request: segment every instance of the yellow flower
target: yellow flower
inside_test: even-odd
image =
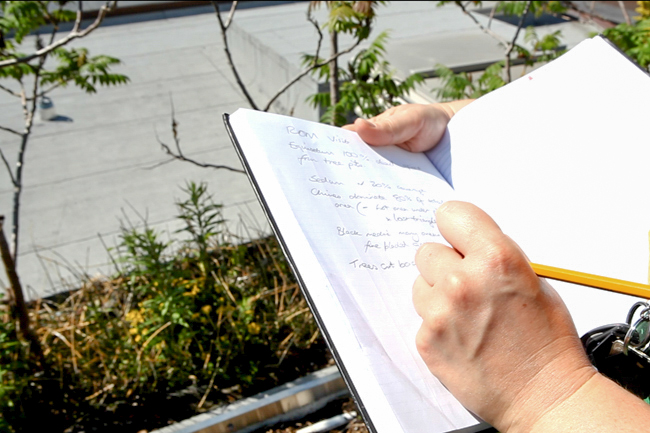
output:
[[[130,310],[126,315],[125,319],[133,325],[136,325],[144,321],[144,317],[140,311],[133,309],[135,310]]]
[[[261,326],[255,322],[252,322],[247,325],[248,331],[250,334],[257,335],[261,330]]]
[[[139,335],[138,335],[134,338],[135,342],[139,342],[141,340],[141,336]]]
[[[192,319],[197,319],[200,315],[200,313],[196,312],[198,313],[194,313],[192,316]]]
[[[129,330],[129,334],[133,335],[138,334],[138,329],[136,328],[132,328]]]
[[[200,291],[200,289],[197,284],[195,284],[192,289],[192,290],[183,294],[185,296],[196,296]]]
[[[210,305],[203,305],[205,306],[201,307],[201,311],[205,314],[209,314],[212,308],[212,306]]]
[[[634,10],[641,15],[639,16],[641,17],[637,17],[637,20],[645,19],[646,18],[650,18],[650,1],[637,1],[638,7]]]

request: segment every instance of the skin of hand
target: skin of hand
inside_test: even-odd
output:
[[[501,431],[516,432],[529,432],[571,397],[597,374],[585,355],[569,313],[559,296],[549,284],[536,276],[523,252],[497,225],[487,214],[472,204],[461,202],[447,202],[437,210],[436,217],[440,232],[453,247],[432,243],[421,246],[416,255],[416,264],[420,273],[413,287],[413,299],[416,310],[423,320],[416,342],[418,350],[430,370],[465,406]]]
[[[368,120],[359,118],[353,124],[342,127],[357,132],[362,139],[369,144],[377,146],[396,145],[412,152],[422,152],[433,148],[441,139],[448,123],[455,113],[473,100],[462,100],[445,103],[433,104],[405,104],[394,107]]]
[[[637,432],[650,424],[650,405],[597,372],[587,359],[566,306],[552,287],[534,274],[525,255],[514,241],[509,238],[486,213],[472,204],[461,202],[447,202],[438,208],[436,215],[439,230],[452,247],[434,243],[422,245],[415,256],[420,275],[413,286],[413,299],[416,311],[424,319],[416,339],[417,349],[430,370],[466,407],[503,432],[514,433],[575,432]]]
[[[513,241],[505,235],[487,214],[469,203],[447,202],[439,208],[436,215],[439,229],[453,248],[438,244],[425,244],[418,250],[416,261],[420,274],[413,287],[413,299],[416,310],[423,320],[416,342],[419,352],[432,373],[469,409],[504,433],[579,432],[635,432],[650,424],[650,406],[595,370],[586,357],[567,309],[553,288],[535,275],[525,255]],[[454,114],[473,100],[426,105],[413,104],[397,106],[369,120],[359,119],[343,128],[355,131],[369,144],[378,146],[395,144],[414,153],[429,150],[437,144]]]

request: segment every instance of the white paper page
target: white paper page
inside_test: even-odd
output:
[[[650,136],[647,129],[650,121],[650,78],[601,38],[585,41],[559,59],[480,99],[461,110],[449,125],[450,154],[436,156],[437,160],[451,159],[449,176],[457,193],[486,210],[507,234],[519,243],[533,262],[643,283],[648,281],[648,233],[650,229]],[[605,323],[622,322],[635,299],[594,289],[551,281],[568,305],[580,334]]]
[[[355,353],[349,340],[334,341],[344,363],[358,370],[365,364],[375,383],[360,375],[349,374],[378,431],[397,431],[388,418],[394,417],[404,432],[444,432],[475,426],[477,422],[429,372],[415,349],[415,334],[421,322],[412,305],[411,288],[418,273],[414,265],[414,253],[423,242],[442,240],[435,225],[435,208],[450,196],[451,189],[423,154],[410,154],[398,148],[370,148],[351,132],[297,119],[240,109],[229,118],[231,124],[268,206],[310,293],[323,297],[322,291],[329,291],[340,303],[316,302],[321,317],[340,317],[343,310],[366,361],[351,358]],[[376,384],[382,389],[377,393]]]

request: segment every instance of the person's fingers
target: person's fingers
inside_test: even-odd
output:
[[[411,104],[405,104],[390,109],[368,120],[357,119],[354,124],[344,126],[345,129],[352,130],[358,133],[361,138],[369,144],[377,146],[396,145],[412,152],[421,152],[432,148],[441,138],[449,119],[448,113],[437,105]]]
[[[433,288],[422,276],[423,275],[418,275],[413,285],[412,290],[412,301],[416,311],[419,316],[422,318],[428,308],[429,302]]]
[[[342,126],[345,129],[357,132],[361,138],[369,144],[377,146],[395,145],[411,152],[424,152],[431,149],[443,138],[447,125],[456,112],[471,102],[471,100],[464,100],[444,103],[430,104],[404,104],[393,107],[369,120],[357,119],[354,124]]]
[[[482,250],[506,243],[511,244],[512,242],[501,230],[494,220],[482,210],[471,203],[456,201],[447,201],[436,210],[436,219],[440,233],[462,256],[466,256],[474,251]]]
[[[449,312],[450,303],[446,301],[447,294],[444,289],[436,286],[430,286],[420,274],[412,286],[412,300],[416,313],[426,321],[430,327],[431,321],[438,317]]]
[[[369,120],[359,119],[355,120],[355,127],[357,132],[363,140],[372,145],[378,146],[393,145],[398,145],[407,142],[420,133],[423,127],[424,122],[422,117],[409,112],[410,110],[403,110],[391,109]]]
[[[416,253],[415,260],[416,265],[420,274],[429,285],[434,286],[438,278],[446,272],[458,262],[462,257],[457,251],[445,245],[437,243],[426,243],[421,246]]]

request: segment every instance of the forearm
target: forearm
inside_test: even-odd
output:
[[[558,293],[544,280],[535,275],[524,253],[485,212],[470,203],[460,202],[446,202],[436,209],[437,228],[450,246],[430,242],[420,247],[414,260],[420,273],[413,286],[413,305],[423,321],[416,337],[416,347],[430,370],[465,407],[504,433],[541,433],[634,432],[647,429],[650,422],[650,406],[596,371],[587,358],[568,310]]]
[[[549,411],[536,422],[530,432],[535,433],[558,432],[558,433],[603,432],[631,433],[647,429],[650,422],[650,405],[621,387],[601,374],[596,374],[567,399]],[[508,433],[513,433],[518,430],[514,429]]]

